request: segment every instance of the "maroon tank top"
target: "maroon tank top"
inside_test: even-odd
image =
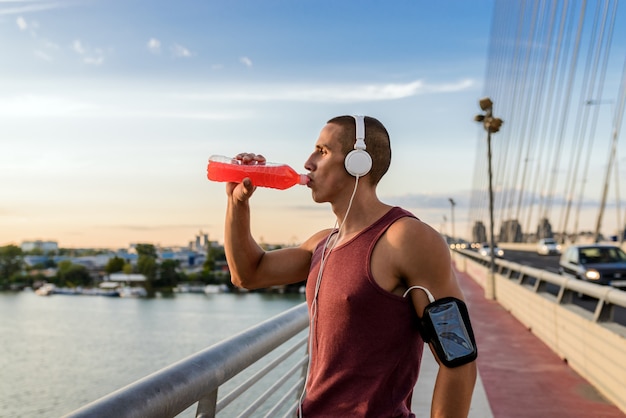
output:
[[[400,218],[414,215],[398,207],[393,207],[381,218],[349,241],[333,249],[326,258],[316,302],[313,304],[320,263],[326,240],[321,241],[314,252],[306,288],[306,293],[311,321],[310,367],[306,393],[302,406],[303,417],[414,417],[410,411],[412,392],[418,376],[423,346],[423,342],[417,327],[417,318],[410,299],[385,291],[373,279],[370,266],[372,252],[377,241],[394,222]]]

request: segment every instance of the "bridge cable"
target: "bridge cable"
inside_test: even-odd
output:
[[[612,0],[607,0],[605,6],[597,49],[597,55],[593,68],[597,72],[600,56],[600,52],[604,51],[603,61],[600,68],[599,74],[595,75],[598,77],[598,85],[597,90],[598,104],[602,103],[602,95],[611,48],[615,19],[615,12],[617,5],[617,1],[613,0],[613,13],[610,14],[610,21],[608,30],[606,27],[606,22],[608,18],[608,7]],[[591,122],[591,127],[588,132],[588,145],[585,166],[582,172],[582,180],[580,184],[579,197],[577,204],[573,232],[573,236],[577,236],[579,219],[580,212],[587,180],[592,151],[594,147],[596,129],[599,116],[600,106],[595,106]],[[613,159],[612,158],[611,144],[609,144],[609,150],[607,171],[604,188],[606,189],[610,180]],[[601,220],[603,208],[601,204],[599,209],[598,220]]]

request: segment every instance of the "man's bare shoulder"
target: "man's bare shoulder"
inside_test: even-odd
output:
[[[311,253],[313,253],[318,245],[322,240],[327,238],[330,233],[331,233],[332,229],[326,229],[318,232],[314,234],[305,241],[299,246],[300,249],[305,250]]]
[[[416,218],[410,217],[403,217],[390,226],[387,233],[389,239],[392,244],[403,245],[408,245],[414,250],[418,250],[425,251],[429,253],[434,252],[448,252],[448,248],[443,238],[439,232],[426,223]]]

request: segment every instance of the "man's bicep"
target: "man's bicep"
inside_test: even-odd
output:
[[[279,285],[295,283],[306,280],[310,266],[311,260],[311,253],[305,249],[298,247],[290,247],[266,252],[260,262],[257,271],[258,277],[264,282],[270,285]]]

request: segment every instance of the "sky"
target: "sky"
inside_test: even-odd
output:
[[[186,245],[201,231],[214,241],[223,242],[226,197],[223,183],[208,182],[206,174],[207,159],[214,154],[231,156],[243,151],[263,154],[269,161],[287,163],[301,173],[322,127],[333,116],[362,113],[379,119],[388,128],[392,143],[392,166],[377,190],[385,203],[402,205],[438,230],[451,229],[449,197],[455,198],[455,228],[460,236],[469,230],[467,216],[478,141],[485,135],[473,119],[482,96],[494,0],[395,1],[279,0],[174,0],[0,0],[0,246],[35,240],[53,240],[64,248],[123,248],[138,242],[166,246]],[[261,242],[291,244],[301,242],[317,231],[335,224],[330,205],[313,203],[308,187],[296,186],[285,191],[258,189],[252,201],[252,235]]]

